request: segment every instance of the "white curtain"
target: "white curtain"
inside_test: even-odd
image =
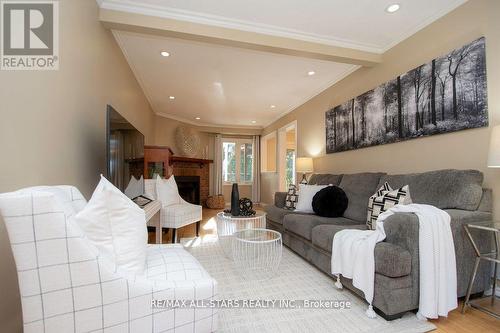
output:
[[[261,186],[260,177],[261,173],[260,152],[260,137],[261,136],[257,135],[253,137],[253,173],[252,196],[252,201],[255,203],[260,203],[261,197]]]
[[[222,135],[217,133],[215,137],[214,158],[214,166],[215,168],[213,177],[214,179],[214,195],[223,194],[222,175]]]

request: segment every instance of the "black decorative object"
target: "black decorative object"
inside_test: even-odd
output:
[[[314,211],[317,215],[325,217],[341,217],[347,208],[348,204],[348,199],[344,191],[340,187],[334,186],[329,186],[324,188],[316,193],[313,198],[312,205]]]
[[[237,183],[234,183],[232,186],[231,201],[231,215],[234,216],[239,216],[240,214],[239,194],[238,185]]]
[[[488,126],[487,83],[485,41],[483,37],[407,72],[326,112],[326,153],[333,153],[396,142],[438,134]]]
[[[253,204],[251,200],[248,198],[243,198],[239,200],[240,216],[253,216],[256,214],[255,210],[251,209],[253,208]]]

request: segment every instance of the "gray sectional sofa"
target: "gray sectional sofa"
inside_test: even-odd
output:
[[[408,184],[413,202],[433,205],[448,212],[451,217],[451,224],[456,254],[458,291],[458,297],[464,297],[474,264],[473,250],[463,228],[465,223],[490,224],[492,217],[492,190],[482,188],[483,174],[475,170],[454,170],[448,169],[415,174],[391,175],[383,173],[365,173],[338,175],[316,174],[311,176],[309,184],[336,185],[344,190],[349,200],[348,207],[343,217],[329,218],[295,212],[284,208],[286,192],[275,193],[275,204],[266,206],[268,228],[281,232],[286,246],[327,274],[331,276],[331,252],[333,236],[339,231],[347,228],[366,229],[367,207],[369,197],[386,182],[395,188]],[[404,313],[418,308],[419,294],[419,226],[417,217],[413,214],[399,213],[389,217],[384,224],[387,238],[375,247],[375,289],[373,305],[376,311],[385,318],[389,320],[401,317]],[[492,268],[486,264],[481,264],[472,292],[477,294],[482,292],[488,287]],[[476,232],[472,235],[477,238],[481,249],[485,251],[491,249],[492,241],[486,233]],[[349,279],[342,278],[342,284],[362,297],[362,292],[354,287]]]

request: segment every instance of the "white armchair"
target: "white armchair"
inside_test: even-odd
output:
[[[161,224],[162,228],[172,229],[172,243],[176,243],[176,229],[180,228],[193,223],[196,223],[196,236],[199,236],[200,221],[202,220],[202,206],[192,204],[187,202],[179,196],[179,203],[161,207],[160,215]],[[156,180],[150,179],[145,179],[145,194],[149,197],[156,200],[157,199]]]
[[[217,328],[217,308],[152,308],[152,300],[188,300],[215,299],[217,284],[193,257],[179,245],[149,245],[146,269],[142,276],[128,276],[117,270],[114,264],[100,255],[98,251],[85,237],[78,226],[69,218],[87,203],[76,187],[66,186],[49,187],[25,189],[15,192],[0,194],[0,212],[5,222],[17,269],[23,314],[24,332],[88,332],[92,331],[107,332],[214,332]]]

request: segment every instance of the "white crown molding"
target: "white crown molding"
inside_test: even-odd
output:
[[[242,20],[232,19],[225,17],[178,9],[165,6],[158,6],[138,3],[128,0],[96,0],[100,7],[104,9],[114,10],[139,14],[166,18],[196,23],[265,34],[274,36],[283,37],[341,47],[350,48],[362,51],[382,54],[401,42],[461,5],[469,0],[457,0],[428,17],[416,26],[411,27],[399,34],[388,43],[384,45],[378,45],[366,43],[330,36],[304,32],[302,31],[264,24],[260,24]]]
[[[444,16],[453,10],[470,0],[456,0],[448,6],[444,7],[432,15],[429,16],[423,21],[421,23],[406,30],[401,33],[385,46],[381,48],[382,53],[384,53],[390,49],[408,38],[440,18]]]
[[[353,65],[345,71],[336,76],[336,77],[308,96],[304,98],[299,102],[290,107],[285,111],[279,114],[275,117],[269,122],[264,125],[264,129],[265,128],[271,125],[289,113],[293,111],[299,107],[303,105],[326,90],[334,85],[354,72],[363,66]]]
[[[264,34],[273,36],[282,37],[334,46],[354,49],[362,51],[380,54],[383,48],[379,45],[358,42],[351,40],[329,36],[305,32],[297,30],[270,25],[235,19],[173,8],[165,6],[160,6],[138,3],[127,0],[99,0],[101,8],[105,9],[173,19],[195,23],[220,27]]]

